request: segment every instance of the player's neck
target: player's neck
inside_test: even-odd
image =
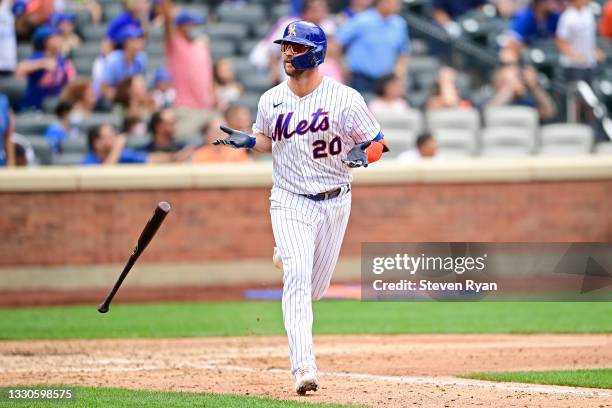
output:
[[[288,83],[289,89],[297,96],[301,98],[311,93],[319,86],[323,79],[323,77],[320,73],[318,69],[313,69],[304,71],[301,75],[289,78]]]

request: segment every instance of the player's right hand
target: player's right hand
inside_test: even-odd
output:
[[[229,136],[224,139],[218,139],[213,142],[214,145],[227,145],[231,146],[235,148],[247,148],[249,149],[254,147],[256,143],[256,138],[246,133],[221,125],[220,129],[229,135]]]

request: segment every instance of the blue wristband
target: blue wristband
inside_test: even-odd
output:
[[[250,149],[254,148],[256,144],[256,137],[250,136],[249,139],[249,141],[246,147]]]

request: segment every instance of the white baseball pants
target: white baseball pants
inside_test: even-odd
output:
[[[351,203],[351,192],[347,185],[338,197],[322,201],[317,201],[274,187],[270,198],[271,204],[271,216],[274,238],[283,262],[283,285],[282,307],[284,323],[288,337],[292,374],[304,366],[316,367],[312,341],[312,326],[313,322],[312,301],[320,299],[326,292],[336,265],[350,213]]]

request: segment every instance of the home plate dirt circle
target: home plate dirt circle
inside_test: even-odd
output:
[[[457,375],[480,371],[506,371],[594,368],[610,367],[612,360],[612,335],[412,335],[382,336],[315,336],[321,384],[320,392],[300,398],[292,393],[293,382],[288,370],[286,338],[282,336],[218,337],[179,339],[141,339],[42,341],[0,341],[0,386],[23,384],[65,384],[121,387],[135,389],[225,393],[268,396],[273,398],[302,400],[314,403],[332,402],[391,407],[461,407],[465,406],[584,407],[612,407],[612,390],[491,382],[460,379]]]

